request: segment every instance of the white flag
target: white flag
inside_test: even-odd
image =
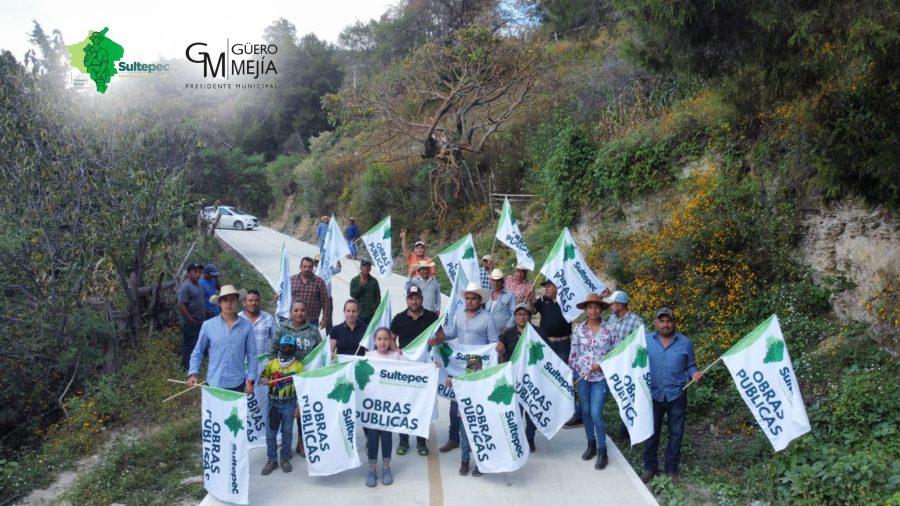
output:
[[[249,472],[248,445],[246,433],[247,409],[247,397],[242,393],[202,385],[201,429],[204,487],[210,495],[221,501],[237,504],[248,504]]]
[[[810,431],[811,427],[792,364],[776,315],[769,318],[723,354],[722,359],[731,374],[739,392],[758,423],[776,451],[786,448],[792,440]]]
[[[334,215],[332,215],[330,220],[321,254],[320,262],[316,274],[320,277],[328,284],[333,276],[332,269],[338,261],[350,255],[349,245],[340,228]]]
[[[451,283],[455,283],[458,271],[464,272],[466,277],[469,281],[476,281],[480,279],[479,272],[479,265],[471,233],[467,235],[454,243],[447,248],[438,255],[447,272]]]
[[[404,359],[414,362],[430,362],[432,348],[427,342],[434,337],[441,325],[441,319],[436,319],[431,325],[405,347],[402,350]]]
[[[266,435],[268,420],[268,385],[264,385],[260,383],[261,376],[256,378],[253,394],[247,396],[247,432],[248,448],[254,448],[266,446]],[[262,372],[264,366],[268,359],[268,355],[264,353],[258,356],[258,371]]]
[[[304,371],[310,371],[322,368],[331,365],[331,348],[329,339],[324,339],[315,347],[301,360]]]
[[[528,454],[523,420],[520,418],[510,363],[505,363],[459,377],[453,380],[462,423],[474,454],[477,467],[481,471],[487,473],[510,472],[517,470],[527,462]]]
[[[283,242],[281,254],[281,264],[279,277],[278,298],[276,312],[276,316],[286,319],[290,318],[291,296],[290,270],[289,263],[289,257],[286,248],[286,244]]]
[[[557,300],[567,321],[571,322],[583,312],[575,307],[581,301],[590,293],[600,294],[606,287],[596,276],[588,266],[576,244],[572,238],[568,228],[564,228],[539,272],[555,284],[558,290]]]
[[[446,385],[446,379],[465,374],[468,358],[473,355],[479,355],[482,360],[482,367],[486,368],[497,364],[499,359],[495,344],[477,345],[462,345],[449,341],[434,347],[432,351],[432,357],[440,362],[438,395],[449,400],[457,400],[452,385]]]
[[[343,363],[295,375],[293,380],[299,394],[303,439],[305,445],[308,474],[312,476],[326,476],[360,466],[360,461],[356,445],[355,423],[356,392],[352,364]]]
[[[392,314],[390,299],[390,290],[387,290],[382,297],[381,301],[374,314],[371,321],[369,322],[361,340],[360,345],[370,351],[375,349],[374,339],[376,330],[382,327],[390,329]]]
[[[505,197],[498,226],[495,235],[496,239],[500,240],[504,244],[515,251],[517,260],[517,265],[522,265],[533,271],[535,265],[534,258],[528,249],[512,211],[508,198]]]
[[[511,355],[510,360],[518,400],[539,431],[550,440],[574,414],[575,395],[572,377],[572,369],[564,362],[547,346],[531,324],[528,324]]]
[[[632,446],[649,438],[654,432],[653,402],[650,390],[650,375],[645,326],[641,325],[624,340],[614,347],[600,362],[609,389],[618,405],[621,418],[628,430]]]
[[[373,264],[379,276],[383,278],[389,277],[393,269],[393,259],[391,247],[391,221],[390,216],[388,216],[363,235],[362,240],[369,252]]]
[[[443,315],[440,319],[445,332],[452,332],[455,322],[456,315],[458,311],[463,310],[464,304],[464,295],[461,291],[468,285],[468,279],[464,272],[457,268],[458,274],[453,282],[449,299],[449,305]]]
[[[435,404],[438,376],[438,371],[434,364],[365,357],[354,361],[354,376],[358,390],[356,412],[359,423],[363,427],[419,436],[427,438]]]

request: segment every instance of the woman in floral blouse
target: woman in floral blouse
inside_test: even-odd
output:
[[[586,319],[573,328],[569,364],[578,376],[577,384],[581,402],[583,422],[588,444],[587,449],[582,456],[582,460],[589,460],[596,456],[595,469],[604,469],[608,463],[604,420],[602,414],[607,392],[607,385],[601,368],[598,363],[617,343],[617,336],[602,324],[601,311],[609,305],[602,302],[601,296],[597,294],[589,294],[584,301],[578,303],[576,307],[585,311]]]

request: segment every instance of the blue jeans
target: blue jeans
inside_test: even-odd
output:
[[[189,369],[190,358],[198,340],[199,333],[202,325],[202,322],[196,324],[188,323],[182,323],[181,363],[183,369],[186,373]]]
[[[292,422],[295,409],[297,405],[297,399],[282,400],[274,399],[270,397],[269,402],[268,424],[266,433],[267,453],[268,461],[277,461],[276,457],[278,448],[277,443],[277,434],[280,429],[282,438],[281,455],[281,460],[287,460],[291,457],[292,447]],[[298,437],[302,438],[302,432]]]
[[[520,413],[526,425],[525,434],[526,434],[526,438],[529,442],[534,439],[536,434],[536,426],[529,416],[525,411],[525,408],[520,406]]]
[[[468,439],[466,433],[465,426],[458,423],[459,429],[460,435],[459,433],[460,439],[459,440],[461,451],[461,463],[467,463],[470,461],[471,453],[471,447]],[[459,423],[459,418],[456,419]]]
[[[644,442],[643,458],[645,471],[657,473],[659,469],[657,452],[658,450],[663,416],[667,414],[668,436],[668,441],[665,451],[665,472],[677,474],[680,460],[680,452],[685,420],[687,400],[687,393],[683,391],[678,399],[662,401],[653,400],[654,434]]]
[[[607,384],[605,380],[601,379],[600,381],[593,381],[581,380],[578,384],[581,401],[581,405],[582,417],[585,431],[588,442],[596,440],[597,448],[602,451],[606,449],[606,441],[605,426],[603,416],[603,409],[607,393]]]
[[[367,453],[370,466],[377,462],[379,443],[381,447],[383,460],[390,460],[392,451],[392,437],[393,433],[388,431],[368,428],[364,430],[367,442]]]
[[[460,430],[461,423],[460,422],[459,407],[457,401],[451,401],[450,408],[450,422],[448,440],[459,443],[464,439],[460,437],[461,428]]]

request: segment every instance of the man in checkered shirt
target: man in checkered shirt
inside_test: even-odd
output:
[[[632,312],[628,309],[628,297],[626,293],[622,291],[615,291],[602,301],[610,305],[610,314],[605,325],[615,334],[617,342],[621,342],[626,338],[636,329],[643,325],[643,320],[636,313]],[[619,430],[619,436],[624,439],[628,437],[627,428],[623,420]]]

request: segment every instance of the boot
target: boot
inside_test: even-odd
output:
[[[598,470],[601,470],[606,468],[608,464],[608,457],[606,448],[599,451],[599,453],[594,468]]]
[[[586,461],[594,458],[597,454],[597,448],[596,441],[590,441],[587,448],[583,454],[581,458]]]

